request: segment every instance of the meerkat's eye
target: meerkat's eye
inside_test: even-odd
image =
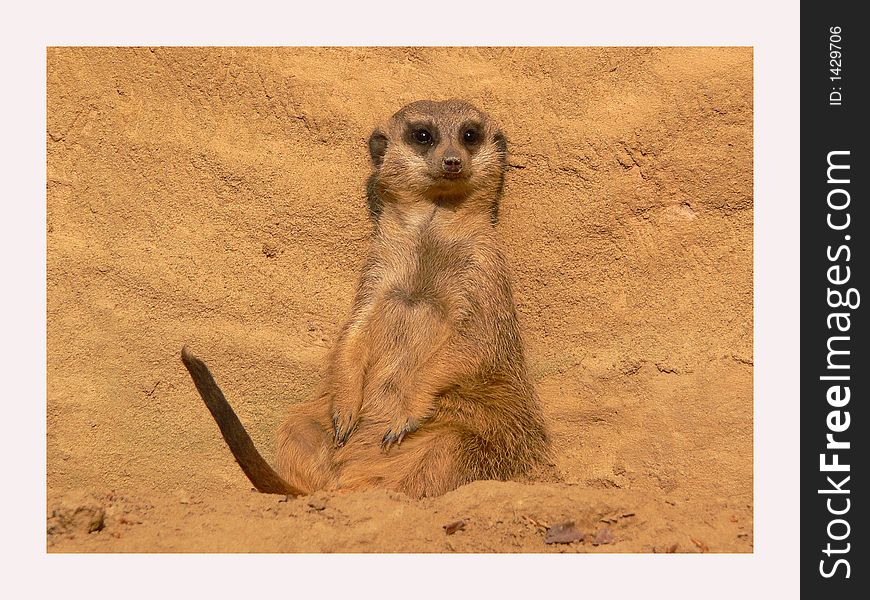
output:
[[[477,130],[472,128],[468,128],[463,134],[463,141],[467,144],[475,144],[479,139],[479,134]]]
[[[432,140],[432,134],[428,130],[424,129],[419,129],[414,131],[412,135],[415,141],[421,144],[429,144]]]

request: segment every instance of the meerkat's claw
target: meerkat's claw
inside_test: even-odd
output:
[[[407,434],[412,433],[418,429],[420,425],[419,421],[413,417],[408,417],[403,423],[399,422],[395,423],[392,428],[385,433],[382,442],[383,451],[389,451],[393,445],[399,446]]]
[[[334,446],[339,447],[343,444],[339,442],[340,438],[340,431],[338,423],[338,419],[337,415],[333,415],[332,419],[334,438]]]
[[[334,432],[334,446],[337,448],[344,446],[356,426],[356,421],[353,417],[347,418],[341,418],[338,414],[334,414],[332,419]]]

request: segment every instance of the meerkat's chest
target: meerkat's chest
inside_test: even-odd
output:
[[[431,305],[448,312],[459,305],[467,292],[468,273],[473,264],[473,248],[472,243],[441,238],[434,232],[423,230],[419,234],[401,239],[391,240],[385,245],[378,262],[376,296],[384,301],[400,303],[409,306]]]

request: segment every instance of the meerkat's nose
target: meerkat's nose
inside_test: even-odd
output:
[[[445,172],[452,173],[459,173],[462,168],[462,162],[460,157],[456,156],[447,156],[442,159],[442,167]]]

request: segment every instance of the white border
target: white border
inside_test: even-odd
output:
[[[4,68],[3,116],[12,136],[3,136],[3,172],[12,175],[5,196],[2,237],[4,330],[12,333],[2,346],[4,378],[12,382],[4,395],[5,430],[1,437],[5,476],[3,503],[7,526],[3,541],[6,587],[32,598],[48,594],[76,598],[226,597],[257,594],[330,597],[539,597],[601,593],[611,597],[714,598],[797,597],[799,524],[799,327],[799,3],[734,1],[725,3],[627,1],[587,3],[521,2],[458,2],[421,0],[310,4],[146,1],[129,5],[116,1],[35,4],[4,11],[2,60]],[[45,542],[45,45],[92,45],[333,45],[747,45],[755,47],[755,553],[751,555],[411,556],[46,556]]]

